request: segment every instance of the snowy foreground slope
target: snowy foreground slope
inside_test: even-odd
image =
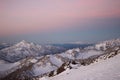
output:
[[[46,77],[41,78],[40,80],[120,80],[120,54],[116,55],[116,56],[106,60],[102,60],[98,62],[96,62],[87,66],[83,66],[79,67],[76,69],[72,69],[70,70],[68,69],[62,73],[56,76],[50,78]]]

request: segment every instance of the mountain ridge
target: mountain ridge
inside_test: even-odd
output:
[[[120,52],[120,43],[119,38],[116,42],[116,40],[110,40],[106,42],[95,44],[94,46],[90,46],[82,49],[80,48],[78,48],[70,49],[61,53],[57,54],[53,54],[49,55],[50,54],[39,56],[29,56],[23,59],[22,60],[20,63],[21,67],[16,69],[16,70],[13,69],[11,73],[5,73],[8,75],[1,80],[7,80],[8,77],[12,76],[11,79],[11,80],[16,79],[20,79],[24,80],[24,78],[27,79],[31,80],[35,79],[36,80],[40,78],[45,76],[49,76],[49,77],[58,75],[65,71],[65,70],[70,69],[76,69],[81,66],[86,66],[96,62],[98,62],[102,60],[106,60],[115,56],[119,54]],[[17,47],[19,46],[22,47],[26,47],[26,46],[22,44],[27,42],[22,41]],[[96,45],[100,45],[104,43],[106,45],[98,46],[96,49]],[[106,49],[101,49],[101,47],[105,48]],[[51,48],[49,45],[47,48]],[[27,47],[31,47],[29,46],[27,45]],[[16,72],[21,71],[18,73]],[[109,44],[109,45],[106,44],[110,43]],[[19,77],[14,77],[17,76]]]

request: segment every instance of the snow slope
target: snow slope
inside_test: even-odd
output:
[[[11,63],[1,62],[0,65],[0,78],[16,70],[18,68],[16,67],[20,65],[20,62]]]
[[[87,66],[82,66],[77,69],[72,69],[70,70],[68,69],[62,73],[56,76],[50,78],[46,77],[45,77],[39,80],[120,80],[120,54],[119,54],[114,57],[106,60],[102,60],[100,61]]]
[[[6,71],[14,67],[19,65],[21,63],[17,62],[15,63],[4,63],[0,64],[0,73],[2,71]]]
[[[32,71],[34,74],[34,76],[38,76],[52,71],[55,70],[63,64],[63,62],[61,61],[62,60],[53,55],[46,55],[44,58],[39,61],[33,66]]]

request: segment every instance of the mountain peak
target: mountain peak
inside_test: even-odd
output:
[[[18,43],[29,43],[27,41],[23,40]]]
[[[26,47],[30,46],[30,43],[24,40],[22,40],[22,41],[16,44],[16,46],[22,47]]]

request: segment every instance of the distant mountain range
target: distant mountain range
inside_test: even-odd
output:
[[[95,62],[99,62],[101,60],[105,60],[113,57],[119,54],[120,52],[120,39],[112,39],[114,40],[109,40],[98,43],[94,45],[87,46],[83,48],[79,48],[81,47],[66,50],[65,48],[57,46],[47,45],[39,45],[32,43],[24,41],[24,40],[12,46],[0,50],[0,80],[37,80],[42,77],[47,76],[52,77],[50,76],[55,76],[63,72],[68,69],[76,69],[81,66],[86,66]],[[5,67],[8,66],[10,67]]]
[[[32,56],[41,56],[46,55],[59,53],[65,51],[65,49],[61,47],[58,47],[50,45],[39,45],[25,41],[25,40],[22,41],[12,46],[5,48],[1,50],[0,51],[0,58],[6,60],[10,62],[15,62],[24,58]]]

